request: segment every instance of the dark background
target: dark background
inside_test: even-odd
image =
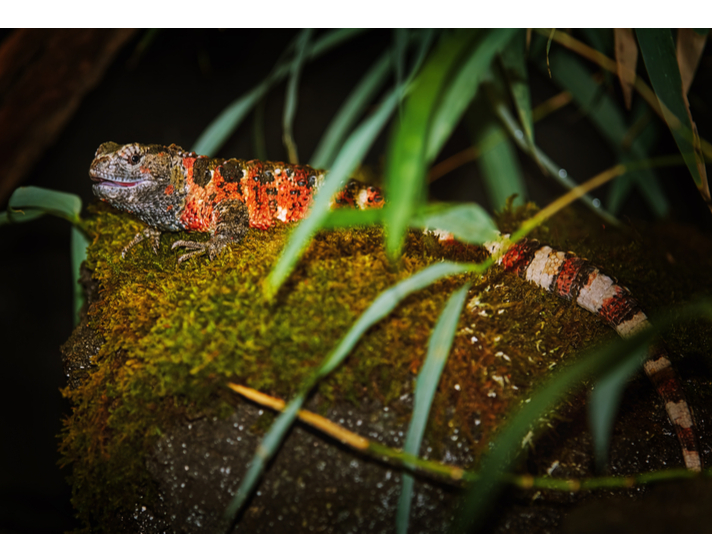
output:
[[[0,402],[4,412],[0,444],[0,532],[60,532],[74,526],[65,471],[58,468],[57,438],[63,417],[70,409],[58,391],[66,385],[58,349],[72,331],[72,291],[69,252],[69,223],[49,216],[23,225],[0,227]],[[265,78],[296,32],[291,30],[167,30],[159,32],[141,55],[137,50],[146,33],[138,32],[122,48],[96,88],[88,94],[56,140],[40,156],[22,183],[76,193],[87,203],[93,201],[87,171],[96,148],[105,141],[178,144],[189,150],[208,123],[236,98]],[[382,30],[365,33],[304,67],[294,133],[301,159],[307,161],[341,102],[392,39],[392,33]],[[581,181],[616,163],[614,157],[573,104],[535,125],[538,144],[543,151]],[[710,217],[696,193],[686,168],[663,170],[664,186],[673,207],[671,217],[709,230]],[[432,185],[431,196],[445,200],[475,200],[486,204],[481,184],[477,181],[475,164],[469,164]],[[709,98],[712,81],[712,58],[708,47],[689,97],[701,136],[712,139]],[[281,140],[284,81],[267,94],[264,110],[267,156],[274,161],[287,158]],[[542,206],[562,191],[520,155],[532,199]],[[247,159],[255,157],[252,114],[219,154]],[[530,73],[534,106],[560,91],[535,68]],[[642,200],[634,196],[625,205],[623,218],[651,218]],[[384,132],[366,161],[378,171],[388,137]],[[441,158],[468,146],[468,135],[458,129]],[[663,137],[659,153],[673,153],[677,150],[668,132]],[[11,33],[0,33],[0,46]],[[6,209],[7,198],[0,200],[0,210]]]

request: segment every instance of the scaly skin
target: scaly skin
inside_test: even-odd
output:
[[[230,243],[239,243],[244,237],[248,227],[267,229],[278,221],[286,223],[300,220],[305,217],[314,195],[323,182],[325,173],[304,165],[216,158],[200,156],[176,146],[104,143],[98,149],[89,171],[90,176],[95,182],[93,189],[95,195],[115,207],[133,214],[149,225],[148,229],[138,234],[124,250],[122,256],[132,247],[149,237],[156,252],[161,232],[182,230],[208,232],[212,235],[208,242],[176,241],[172,247],[184,247],[190,251],[179,258],[179,263],[195,256],[206,254],[213,260]],[[383,206],[383,200],[378,189],[352,181],[334,198],[335,203],[367,208]]]
[[[249,227],[267,229],[277,222],[287,223],[304,219],[314,195],[323,182],[325,173],[303,165],[204,157],[175,146],[105,143],[99,147],[90,168],[94,194],[115,207],[133,214],[149,225],[122,250],[122,257],[132,247],[148,238],[157,253],[161,232],[182,230],[210,232],[209,242],[175,241],[173,247],[185,247],[189,252],[181,256],[178,262],[207,253],[212,260],[230,243],[240,243]],[[626,288],[618,285],[589,262],[568,253],[556,251],[533,240],[523,240],[511,246],[498,261],[504,268],[569,301],[574,301],[609,324],[624,338],[651,326],[648,320]],[[661,343],[653,346],[644,368],[664,401],[668,415],[678,434],[686,466],[693,471],[702,470],[693,419],[680,382]],[[378,189],[351,181],[334,199],[334,204],[344,204],[362,208],[381,207],[384,201]],[[504,240],[486,244],[490,253],[498,253]]]

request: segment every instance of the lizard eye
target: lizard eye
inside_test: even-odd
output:
[[[131,164],[138,164],[140,160],[141,159],[139,155],[133,155],[130,159]]]

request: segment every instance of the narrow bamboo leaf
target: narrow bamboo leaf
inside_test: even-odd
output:
[[[635,354],[606,370],[597,381],[589,396],[588,410],[591,430],[594,443],[594,455],[598,471],[603,471],[607,460],[609,444],[615,418],[623,393],[628,381],[635,372],[639,370],[647,356],[647,346],[643,346]]]
[[[32,208],[67,219],[72,223],[76,223],[80,221],[79,215],[81,211],[82,204],[81,200],[77,195],[33,186],[17,188],[10,198],[8,203],[9,211],[14,210],[24,210],[27,208]],[[13,213],[9,213],[9,217],[12,221],[16,215]],[[26,217],[36,218],[31,215],[25,215],[23,220],[30,220]]]
[[[478,245],[497,238],[497,226],[486,211],[476,203],[450,204],[441,204],[429,204],[419,213],[414,216],[411,222],[411,227],[434,230],[441,230],[451,233],[458,241]]]
[[[314,168],[330,169],[338,151],[341,147],[347,134],[383,85],[392,66],[392,54],[388,51],[383,54],[363,77],[348,97],[325,131],[310,162]]]
[[[534,126],[526,63],[526,35],[525,31],[519,31],[510,41],[501,54],[501,61],[513,100],[525,135],[530,144],[534,145]]]
[[[586,39],[592,47],[609,57],[613,54],[614,43],[614,39],[611,39],[611,30],[606,28],[583,28],[578,31],[584,34]]]
[[[364,156],[394,110],[400,93],[400,88],[395,88],[381,105],[376,113],[363,122],[349,137],[339,154],[323,185],[316,196],[309,216],[299,224],[291,236],[288,243],[276,264],[265,281],[264,288],[265,295],[269,298],[273,296],[289,274],[313,235],[327,216],[331,200],[338,190],[350,176]]]
[[[495,210],[501,210],[506,204],[508,198],[516,193],[515,205],[522,204],[527,197],[526,189],[516,153],[509,138],[505,138],[502,142],[495,145],[489,150],[483,152],[478,160],[478,164],[483,177],[491,204]],[[493,124],[491,128],[502,129],[499,125]]]
[[[617,72],[620,82],[626,107],[630,111],[632,102],[633,87],[636,77],[636,69],[638,53],[638,47],[632,29],[626,28],[614,28],[615,53]]]
[[[619,213],[625,201],[636,182],[640,183],[648,179],[646,174],[640,175],[638,171],[632,171],[622,176],[611,183],[608,194],[606,204],[609,210],[614,213]],[[646,159],[650,158],[652,151],[660,137],[661,127],[657,121],[650,121],[635,139],[636,150],[640,150]],[[637,104],[634,108],[634,124],[641,120],[645,120],[645,116],[652,117],[652,112],[647,105],[642,99],[638,99]]]
[[[289,74],[291,66],[287,62],[277,66],[273,72],[264,80],[245,94],[236,99],[211,122],[199,137],[192,149],[198,153],[211,156],[215,154],[228,138],[237,128],[245,117],[271,87]],[[313,60],[342,43],[354,37],[363,31],[362,29],[343,29],[341,30],[334,30],[324,35],[311,46],[307,53],[307,60]]]
[[[403,451],[418,456],[427,421],[443,368],[449,355],[461,312],[470,284],[466,284],[451,296],[441,314],[430,338],[425,361],[417,379],[414,395],[414,408]],[[414,480],[412,475],[403,472],[402,479],[402,487],[397,509],[396,530],[399,534],[407,534]]]
[[[395,69],[396,85],[404,87],[405,69],[405,63],[408,39],[408,30],[404,28],[395,28],[393,31],[393,54]]]
[[[436,30],[431,28],[421,29],[416,40],[419,40],[419,46],[406,82],[409,83],[419,72],[420,68],[424,61],[429,51],[435,36]]]
[[[441,278],[477,270],[479,266],[446,262],[442,262],[429,266],[381,293],[350,329],[335,348],[324,360],[319,367],[303,384],[298,395],[285,407],[284,411],[273,424],[258,447],[251,466],[226,511],[225,518],[232,524],[238,512],[254,489],[265,466],[276,452],[304,402],[308,393],[315,384],[341,364],[364,333],[372,326],[385,317],[407,296],[428,286]],[[393,99],[394,103],[397,99],[395,94]]]
[[[376,209],[360,210],[343,208],[330,211],[321,226],[322,229],[331,229],[343,227],[376,225],[383,222],[384,209]]]
[[[517,154],[508,135],[492,109],[492,102],[502,102],[505,97],[488,84],[492,90],[479,96],[473,103],[466,116],[466,121],[476,146],[480,147],[480,155],[477,162],[488,196],[492,210],[499,210],[505,206],[507,199],[513,195],[518,195],[514,203],[520,206],[528,197],[522,171],[519,165]],[[491,139],[498,139],[500,142],[487,142]],[[505,91],[502,83],[501,91]]]
[[[521,130],[518,124],[504,102],[496,100],[493,104],[497,115],[509,133],[511,138],[519,147],[524,152],[534,159],[546,173],[557,181],[563,187],[570,191],[578,185],[565,170],[554,162],[535,145],[530,145],[524,141],[523,136],[516,133]],[[590,194],[582,195],[579,200],[585,204],[588,208],[609,224],[617,227],[620,223],[618,220],[600,206],[600,202],[596,203]]]
[[[80,275],[80,268],[82,263],[86,258],[86,251],[90,243],[83,231],[76,226],[72,226],[70,239],[71,255],[74,309],[74,326],[78,324],[80,319],[79,314],[85,300],[81,284],[79,283]]]
[[[386,181],[385,188],[389,196],[386,217],[387,227],[386,248],[390,257],[394,258],[400,250],[408,224],[419,203],[423,200],[425,188],[425,153],[431,117],[448,75],[460,56],[475,40],[477,33],[463,30],[458,30],[444,38],[433,52],[414,82],[414,89],[406,101],[401,119],[392,136],[387,157]]]
[[[687,95],[693,80],[705,46],[707,38],[707,34],[701,35],[694,30],[686,28],[681,28],[677,30],[677,39],[676,54],[682,82],[682,91],[683,95]]]
[[[297,147],[293,137],[293,124],[298,102],[298,94],[299,80],[301,73],[312,31],[311,29],[303,29],[299,34],[295,44],[295,55],[290,67],[290,75],[288,80],[285,98],[285,104],[283,116],[283,140],[288,153],[290,162],[295,164],[299,162]]]
[[[204,131],[200,136],[192,149],[199,154],[204,155],[213,156],[217,151],[237,128],[245,117],[266,93],[273,83],[272,77],[265,80],[246,94],[237,99],[224,110]]]
[[[675,46],[670,30],[664,29],[637,29],[636,33],[641,51],[652,86],[663,110],[663,114],[698,189],[706,188],[707,184],[704,160],[699,149],[700,145],[699,137],[693,125],[682,89],[682,82],[676,56]]]
[[[461,119],[464,112],[477,93],[480,83],[488,75],[491,62],[498,53],[503,50],[515,34],[520,30],[510,29],[480,30],[474,42],[467,44],[466,58],[458,62],[458,68],[451,82],[444,87],[442,98],[436,104],[429,130],[425,164],[429,165],[433,161],[452,132]]]
[[[560,49],[551,54],[553,78],[556,83],[571,92],[577,104],[587,111],[587,117],[616,152],[621,162],[626,162],[645,159],[646,155],[636,140],[627,153],[622,147],[628,131],[623,115],[610,97],[605,93],[600,92],[599,87],[578,59]],[[662,217],[668,212],[669,206],[665,195],[655,174],[650,170],[641,170],[632,175],[633,180],[650,207],[657,216]]]

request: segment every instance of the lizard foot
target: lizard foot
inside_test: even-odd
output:
[[[122,259],[125,258],[126,253],[137,244],[149,238],[154,254],[158,254],[160,243],[160,237],[162,233],[161,231],[148,226],[141,232],[137,233],[128,245],[123,248],[121,254]]]
[[[220,236],[214,236],[206,242],[200,242],[179,240],[173,243],[171,248],[174,249],[178,247],[185,247],[189,252],[180,256],[178,259],[178,264],[193,257],[200,256],[207,253],[210,260],[212,260],[220,254],[227,244],[230,239]]]

